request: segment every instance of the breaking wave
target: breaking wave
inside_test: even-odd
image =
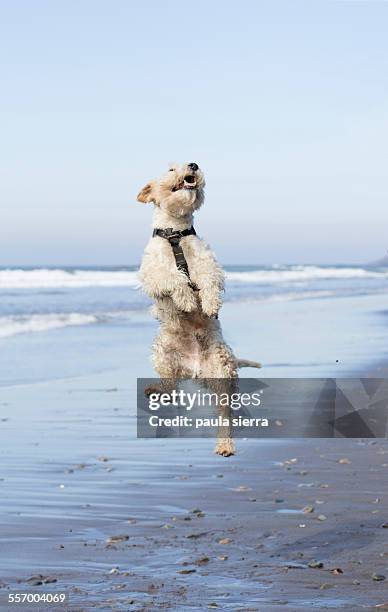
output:
[[[38,268],[29,270],[23,269],[0,269],[0,289],[48,289],[71,288],[104,287],[126,287],[137,288],[139,284],[136,270],[115,269],[113,270],[51,269]],[[251,285],[291,283],[300,283],[318,280],[375,279],[388,279],[388,271],[380,269],[367,269],[360,267],[324,267],[309,265],[260,268],[251,270],[231,271],[226,272],[227,281],[233,284],[247,284]]]
[[[66,314],[46,314],[20,315],[0,317],[0,338],[4,338],[26,333],[39,332],[43,332],[71,326],[78,326],[96,323],[98,319],[97,315],[76,313],[68,313]]]
[[[128,270],[80,270],[50,269],[38,268],[29,270],[21,269],[6,269],[0,270],[0,289],[45,289],[68,288],[105,287],[138,287],[137,272]]]
[[[287,268],[273,269],[275,268],[255,270],[227,272],[227,279],[233,282],[251,284],[270,284],[300,282],[305,282],[317,280],[376,279],[388,279],[388,271],[384,270],[370,270],[358,267],[330,267],[308,266],[288,266]]]

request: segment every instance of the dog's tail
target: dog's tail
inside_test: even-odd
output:
[[[250,360],[242,359],[237,359],[237,367],[240,368],[248,367],[255,368],[261,368],[262,366],[260,362]]]

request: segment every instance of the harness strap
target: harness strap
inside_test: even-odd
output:
[[[183,252],[180,242],[183,237],[190,235],[197,235],[193,226],[191,228],[180,231],[169,228],[162,229],[158,228],[153,230],[153,237],[158,236],[168,240],[172,248],[177,268],[185,274],[190,281],[188,265]],[[190,282],[190,287],[195,288],[195,286]]]

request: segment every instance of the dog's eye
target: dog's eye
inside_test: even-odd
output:
[[[169,172],[173,172],[175,169],[174,168],[170,168],[169,171]]]

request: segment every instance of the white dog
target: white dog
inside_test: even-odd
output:
[[[261,367],[257,362],[237,359],[223,339],[218,313],[222,303],[221,297],[224,286],[224,274],[207,244],[197,236],[193,227],[193,214],[204,203],[204,175],[196,163],[173,165],[164,176],[147,184],[137,196],[139,202],[154,204],[153,235],[145,250],[140,270],[140,279],[144,290],[154,301],[154,313],[161,323],[160,332],[153,345],[153,364],[161,379],[183,379],[188,378],[225,379],[219,382],[225,391],[226,378],[232,387],[236,384],[238,367]],[[219,438],[216,450],[218,454],[228,456],[234,453],[234,446],[229,431]]]

